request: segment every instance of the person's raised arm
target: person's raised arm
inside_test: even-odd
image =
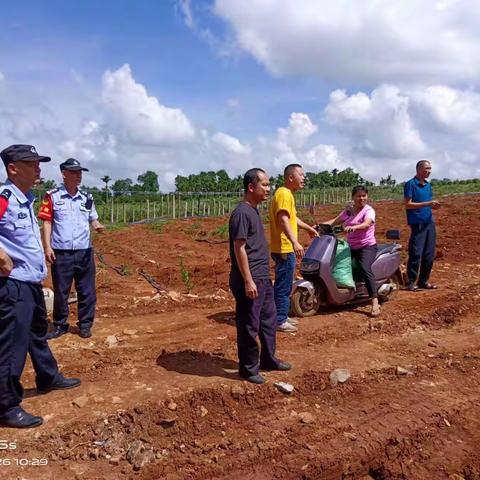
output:
[[[404,203],[405,207],[407,210],[412,209],[416,209],[426,207],[433,207],[431,208],[436,209],[440,208],[440,202],[434,200],[423,202],[414,202],[413,203],[412,198],[404,198]]]
[[[298,227],[304,229],[302,230],[306,230],[311,238],[317,237],[318,235],[318,233],[313,226],[311,226],[304,222],[300,219],[297,218],[297,223]]]
[[[234,252],[238,267],[243,278],[245,287],[245,291],[247,298],[254,299],[258,297],[258,291],[255,283],[252,277],[251,272],[249,267],[248,258],[246,251],[246,239],[239,239],[234,241]]]

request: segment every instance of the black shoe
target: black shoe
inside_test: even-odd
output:
[[[89,328],[81,328],[79,331],[79,336],[82,338],[89,338],[92,336],[91,329]]]
[[[21,428],[33,428],[39,426],[43,423],[43,418],[39,416],[34,416],[30,414],[24,410],[19,406],[10,409],[6,412],[0,415],[0,427]]]
[[[58,374],[56,378],[50,386],[45,388],[37,388],[37,392],[40,394],[45,394],[53,390],[64,390],[74,388],[81,384],[81,380],[77,378],[65,378],[62,374]]]
[[[265,371],[287,371],[292,369],[292,365],[290,363],[283,361],[278,361],[277,365],[264,367],[263,368],[262,364],[260,368]]]
[[[266,381],[264,377],[262,375],[258,374],[256,375],[246,376],[240,375],[242,378],[251,383],[258,384],[264,384]]]
[[[47,334],[47,338],[48,340],[57,338],[67,333],[68,331],[68,326],[64,327],[60,326],[55,326],[54,330]]]

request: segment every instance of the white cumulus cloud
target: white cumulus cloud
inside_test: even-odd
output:
[[[226,22],[238,48],[253,57],[275,75],[315,75],[321,78],[340,81],[343,85],[355,82],[373,85],[386,82],[416,82],[431,83],[441,78],[443,82],[467,81],[477,82],[480,74],[480,3],[472,0],[441,1],[435,0],[403,0],[399,1],[383,0],[277,0],[215,0],[213,12]]]
[[[103,101],[111,115],[109,121],[119,132],[123,136],[125,141],[147,145],[161,145],[189,141],[194,137],[195,131],[189,119],[180,109],[169,108],[161,104],[156,97],[149,95],[145,87],[134,79],[129,65],[125,64],[116,71],[107,70],[103,75],[102,86],[102,95]]]
[[[354,151],[363,155],[388,158],[421,155],[427,150],[419,132],[412,121],[409,110],[409,97],[402,93],[397,86],[383,85],[376,89],[369,95],[361,92],[348,96],[344,90],[337,90],[331,93],[329,104],[325,107],[326,120],[337,128],[348,139]]]
[[[250,153],[250,149],[249,145],[245,145],[241,143],[238,139],[222,132],[216,132],[212,137],[213,142],[229,152],[236,154],[245,155]]]

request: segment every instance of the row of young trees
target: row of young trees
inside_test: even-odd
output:
[[[243,176],[241,175],[231,178],[225,170],[202,172],[185,176],[178,175],[175,179],[176,192],[230,192],[241,191],[243,188]],[[308,188],[339,187],[347,187],[359,184],[373,185],[373,183],[367,181],[351,168],[340,171],[334,168],[332,171],[325,171],[317,173],[307,172],[306,177]],[[275,177],[270,177],[271,185],[280,186],[283,184],[283,175],[280,174]]]

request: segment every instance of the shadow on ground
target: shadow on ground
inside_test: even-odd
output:
[[[235,311],[227,311],[223,312],[220,312],[213,314],[207,316],[208,319],[213,320],[219,323],[224,324],[235,326]]]
[[[237,374],[238,366],[237,362],[230,359],[225,358],[205,352],[200,352],[192,350],[185,350],[177,352],[162,352],[157,359],[156,364],[162,367],[169,371],[173,371],[184,374],[208,377],[216,376],[234,379],[239,379]],[[227,370],[235,370],[235,372],[230,372]]]

